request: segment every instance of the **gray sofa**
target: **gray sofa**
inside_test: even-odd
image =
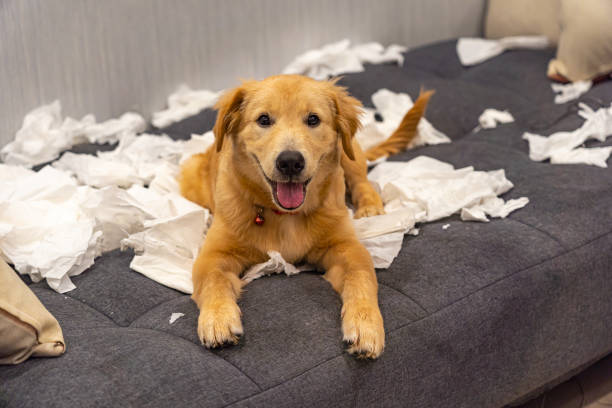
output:
[[[506,218],[484,223],[463,222],[454,217],[422,226],[419,237],[406,237],[401,253],[388,270],[378,271],[381,308],[387,331],[386,351],[378,361],[362,361],[345,354],[340,333],[340,300],[318,273],[268,277],[249,283],[240,301],[246,332],[239,345],[210,351],[200,345],[196,334],[197,308],[188,296],[160,285],[129,269],[132,253],[117,251],[103,255],[90,270],[72,280],[78,288],[61,296],[42,283],[30,286],[62,325],[67,345],[66,355],[53,359],[32,359],[20,365],[0,367],[0,406],[33,406],[330,407],[498,407],[521,401],[557,384],[612,351],[612,170],[582,165],[555,165],[530,161],[522,132],[528,130],[543,134],[577,128],[583,122],[575,113],[576,102],[556,106],[545,70],[554,51],[512,51],[468,70],[460,65],[455,52],[455,41],[445,41],[406,52],[404,66],[384,65],[368,66],[364,73],[346,75],[340,82],[368,106],[371,94],[382,87],[416,95],[421,86],[437,90],[426,114],[430,121],[454,140],[451,144],[422,147],[402,153],[390,160],[405,160],[424,154],[462,167],[472,165],[479,170],[504,169],[515,186],[504,198],[530,197],[530,204]],[[214,112],[208,110],[162,130],[175,138],[188,138],[192,132],[200,133],[213,127]],[[473,133],[479,115],[486,108],[509,109],[517,122]],[[612,80],[597,85],[579,99],[593,107],[612,103]],[[99,147],[83,144],[75,150],[92,153]],[[186,315],[170,325],[169,316],[176,311]]]

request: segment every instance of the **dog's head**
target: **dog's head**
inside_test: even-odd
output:
[[[286,211],[296,211],[302,208],[315,193],[308,190],[322,184],[328,174],[339,166],[340,145],[350,159],[354,159],[352,139],[359,126],[360,102],[347,94],[345,89],[336,85],[334,81],[319,81],[296,75],[279,75],[260,81],[246,81],[240,86],[225,93],[215,107],[219,110],[214,130],[217,152],[231,139],[234,165],[241,175],[267,193],[277,207]]]

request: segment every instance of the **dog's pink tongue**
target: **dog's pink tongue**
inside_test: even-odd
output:
[[[281,205],[285,208],[290,209],[299,207],[303,203],[304,199],[304,189],[302,183],[296,183],[286,182],[288,183],[277,182],[277,197]]]

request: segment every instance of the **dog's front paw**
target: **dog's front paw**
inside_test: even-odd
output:
[[[342,320],[343,340],[349,344],[348,352],[359,357],[372,358],[377,358],[382,352],[384,348],[385,336],[383,321],[378,305],[369,301],[348,301],[343,305],[342,312]]]
[[[384,208],[383,208],[382,203],[379,205],[375,204],[367,205],[362,205],[355,211],[354,218],[358,219],[364,217],[368,217],[372,216],[385,214]]]
[[[229,300],[221,303],[217,302],[213,304],[203,305],[200,311],[198,322],[198,335],[203,345],[209,348],[213,348],[221,346],[225,344],[237,344],[239,338],[243,333],[243,329],[240,317],[242,313],[234,300]]]

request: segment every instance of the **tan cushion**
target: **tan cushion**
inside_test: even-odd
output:
[[[612,72],[612,0],[562,0],[561,16],[563,28],[559,41],[556,60],[551,61],[548,72],[549,77],[555,78],[559,76],[563,76],[571,81],[594,79],[606,74]]]
[[[560,33],[560,0],[489,0],[487,15],[485,23],[485,37],[494,39],[511,36],[536,35],[545,35],[552,44],[557,44]]]
[[[56,319],[49,313],[36,296],[4,261],[0,258],[0,364],[17,364],[32,356],[59,356],[65,351],[65,346],[62,331]]]

